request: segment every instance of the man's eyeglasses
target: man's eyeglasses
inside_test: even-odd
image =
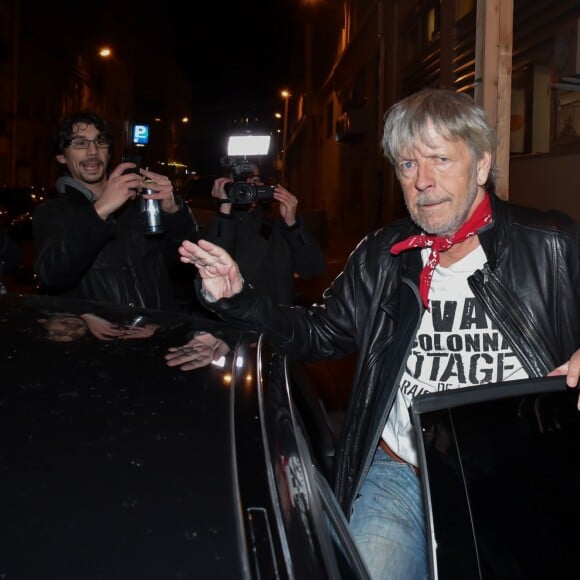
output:
[[[99,136],[95,139],[79,138],[73,139],[68,142],[68,146],[74,149],[88,149],[93,142],[97,148],[101,149],[105,149],[110,147],[111,141],[108,137],[104,136]]]

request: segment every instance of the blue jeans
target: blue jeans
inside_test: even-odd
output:
[[[420,480],[409,465],[397,462],[378,447],[366,478],[354,503],[349,525],[359,550],[373,580],[425,580],[428,576],[427,548],[422,495]]]

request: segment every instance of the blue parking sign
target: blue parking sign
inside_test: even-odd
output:
[[[133,143],[141,145],[147,145],[149,138],[149,126],[144,124],[135,124],[133,127]]]

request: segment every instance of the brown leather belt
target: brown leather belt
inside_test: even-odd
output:
[[[405,463],[411,467],[416,475],[419,476],[419,468],[413,465],[406,462],[393,451],[387,444],[381,436],[379,443],[379,447],[388,455],[398,463]]]

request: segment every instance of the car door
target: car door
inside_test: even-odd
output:
[[[580,570],[576,556],[576,530],[580,515],[580,414],[576,408],[578,391],[566,387],[564,376],[492,384],[419,396],[412,401],[411,412],[419,450],[421,476],[425,500],[432,579],[511,579],[579,578]]]

